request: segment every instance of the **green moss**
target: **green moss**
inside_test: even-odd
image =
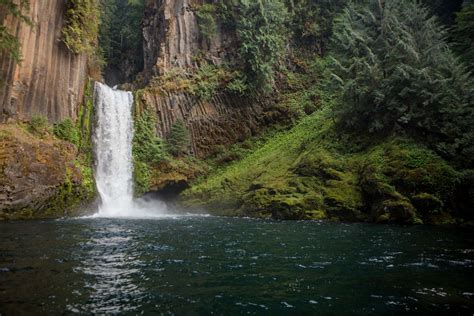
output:
[[[240,160],[234,160],[228,164],[216,165],[208,178],[202,179],[183,193],[182,198],[188,206],[196,203],[200,206],[215,210],[225,206],[227,214],[288,219],[333,218],[349,221],[359,221],[363,220],[396,223],[412,223],[431,222],[430,217],[435,209],[444,212],[448,210],[449,201],[459,180],[459,174],[441,158],[423,146],[407,139],[389,138],[373,143],[369,141],[351,146],[351,142],[335,133],[330,110],[324,108],[303,119],[300,123],[290,130],[277,132],[243,153]]]

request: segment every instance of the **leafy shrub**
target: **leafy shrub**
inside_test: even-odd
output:
[[[75,125],[71,118],[66,118],[66,119],[60,122],[56,123],[53,127],[53,131],[54,135],[60,139],[64,140],[76,145],[79,145],[80,141],[80,132],[79,130]]]
[[[134,188],[135,194],[139,196],[144,194],[150,191],[151,175],[151,169],[149,165],[147,163],[135,160],[134,163],[134,174],[135,184]]]
[[[49,133],[50,129],[49,122],[48,124],[48,120],[45,116],[39,115],[34,115],[29,122],[27,128],[29,132],[37,136],[44,136]]]
[[[284,50],[286,28],[284,27],[287,17],[287,12],[285,7],[280,0],[239,0],[239,15],[235,18],[236,24],[236,31],[240,42],[239,53],[240,59],[245,62],[246,67],[246,71],[249,75],[249,83],[253,84],[255,88],[264,92],[268,92],[272,89],[273,85],[274,68],[282,55]]]
[[[243,95],[248,92],[249,88],[247,81],[246,76],[239,71],[235,71],[231,79],[226,86],[226,90],[230,92],[231,93],[239,95]]]
[[[219,67],[210,64],[204,63],[197,70],[192,76],[192,80],[193,84],[191,88],[191,92],[201,100],[206,101],[210,100],[217,92],[220,87],[227,81],[230,75],[227,70],[223,67]]]

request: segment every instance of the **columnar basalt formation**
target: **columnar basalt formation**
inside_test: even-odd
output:
[[[235,35],[223,27],[217,18],[217,30],[210,40],[205,38],[200,34],[199,24],[195,12],[204,1],[180,0],[150,0],[146,2],[145,16],[143,22],[144,54],[145,73],[149,76],[161,76],[171,69],[178,67],[190,72],[198,66],[197,59],[204,59],[209,63],[217,65],[230,60],[235,49]],[[244,140],[260,131],[265,104],[258,102],[252,102],[249,98],[222,94],[215,95],[210,101],[201,101],[188,93],[165,92],[149,89],[142,97],[144,102],[147,106],[155,109],[158,117],[158,124],[157,128],[159,136],[166,139],[173,124],[177,119],[184,121],[190,132],[191,140],[190,153],[198,157],[204,157],[212,153],[217,145],[222,145],[226,146]]]
[[[212,153],[217,145],[227,145],[242,141],[260,132],[263,118],[263,107],[258,103],[249,103],[249,100],[243,97],[230,96],[223,94],[216,95],[209,101],[201,101],[186,93],[155,93],[148,91],[142,95],[141,100],[146,106],[156,111],[158,120],[157,131],[159,137],[164,138],[168,136],[174,122],[181,119],[188,127],[191,139],[190,153],[198,157],[204,157]]]
[[[47,117],[53,122],[69,117],[77,118],[78,106],[82,101],[87,74],[87,57],[83,55],[76,55],[69,51],[61,40],[61,31],[64,20],[65,0],[30,0],[30,9],[27,15],[31,17],[34,26],[30,26],[11,16],[0,16],[0,24],[4,26],[19,39],[22,58],[21,63],[17,63],[5,53],[0,53],[0,77],[4,80],[0,88],[0,122],[28,119],[35,115],[42,115]]]
[[[173,67],[187,68],[196,66],[195,58],[200,54],[204,54],[216,64],[220,64],[226,56],[232,52],[232,46],[235,40],[235,37],[218,24],[217,31],[211,39],[205,39],[200,34],[198,20],[194,11],[204,1],[194,0],[147,0],[145,9],[144,18],[142,26],[143,30],[144,48],[144,67],[147,72],[153,74],[162,74]]]

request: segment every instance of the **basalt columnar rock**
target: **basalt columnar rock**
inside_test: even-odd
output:
[[[142,100],[147,107],[156,110],[158,121],[157,131],[160,137],[166,140],[174,122],[181,119],[186,125],[190,133],[190,153],[200,158],[207,156],[219,145],[227,146],[246,139],[258,133],[262,127],[266,112],[271,102],[260,102],[244,96],[228,95],[224,93],[217,94],[207,101],[201,100],[189,93],[181,92],[169,92],[150,89],[146,89],[142,96]],[[217,19],[216,31],[210,39],[202,36],[196,11],[202,5],[204,1],[182,0],[150,0],[146,2],[145,15],[143,22],[144,55],[145,75],[149,77],[162,76],[173,69],[180,68],[189,73],[198,67],[197,59],[204,59],[209,63],[217,65],[230,60],[236,48],[235,41],[235,35],[222,26]]]
[[[82,101],[87,74],[87,57],[83,55],[76,55],[68,50],[61,40],[61,32],[64,20],[65,0],[30,0],[30,10],[27,14],[31,19],[34,25],[30,26],[16,18],[0,14],[0,25],[4,26],[14,35],[18,38],[22,59],[21,63],[17,63],[5,53],[0,53],[0,73],[3,83],[0,87],[0,122],[28,119],[35,115],[42,115],[47,117],[53,122],[69,117],[76,118],[78,114],[78,107]]]
[[[227,145],[242,141],[260,132],[264,117],[262,103],[251,103],[247,98],[224,95],[215,95],[210,101],[201,101],[189,94],[183,93],[158,93],[146,90],[140,98],[147,108],[153,108],[157,114],[157,131],[159,137],[166,139],[170,132],[174,122],[181,119],[186,125],[190,135],[190,144],[189,153],[199,158],[212,154],[214,149],[218,145]]]
[[[144,71],[153,74],[162,74],[174,67],[187,68],[196,66],[195,58],[199,55],[204,54],[216,64],[221,63],[226,57],[232,53],[232,48],[235,42],[235,36],[217,23],[217,30],[210,40],[205,38],[200,34],[198,19],[194,11],[203,4],[203,0],[146,0],[144,17],[142,25],[144,48]]]

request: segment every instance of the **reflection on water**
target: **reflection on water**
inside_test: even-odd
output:
[[[83,243],[80,247],[86,250],[86,255],[82,261],[80,266],[74,269],[74,273],[83,273],[85,276],[85,282],[84,287],[90,290],[89,299],[85,305],[68,306],[69,311],[88,311],[94,313],[117,313],[137,310],[141,307],[141,303],[146,297],[145,290],[136,284],[135,280],[139,279],[140,273],[140,267],[144,265],[139,259],[139,255],[132,231],[115,224],[111,224],[95,232],[90,240]]]
[[[263,314],[390,315],[406,314],[427,315],[471,315],[474,311],[474,238],[472,230],[459,228],[410,227],[310,222],[284,222],[206,217],[182,217],[157,219],[90,219],[32,222],[0,223],[0,314],[151,314]]]

